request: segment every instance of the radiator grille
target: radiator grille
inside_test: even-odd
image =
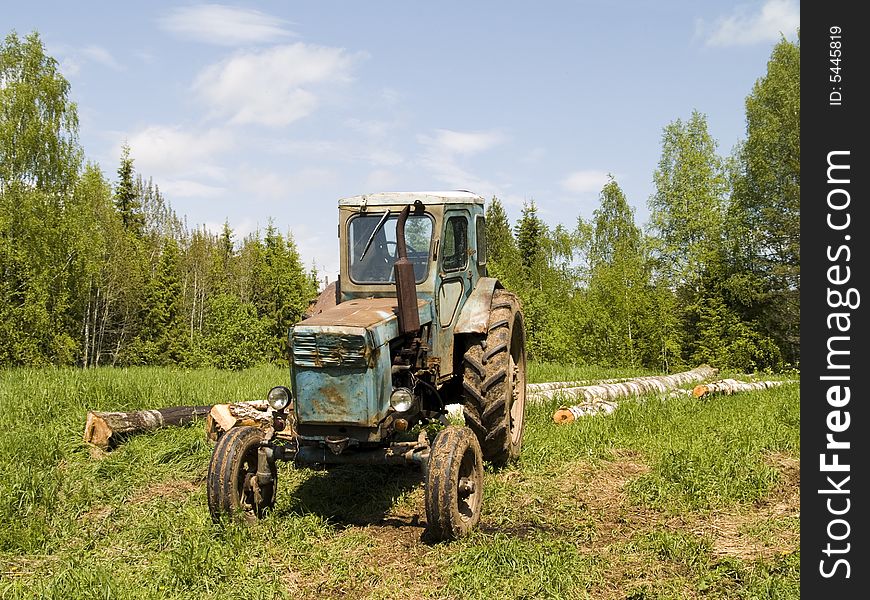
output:
[[[292,340],[293,361],[295,365],[307,367],[348,367],[365,368],[368,364],[368,357],[366,341],[365,337],[360,335],[328,333],[307,332],[294,332]]]

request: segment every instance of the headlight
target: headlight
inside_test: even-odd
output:
[[[402,413],[410,413],[417,412],[418,408],[418,402],[410,389],[402,387],[394,389],[391,395],[390,400],[391,407],[397,412]]]
[[[267,401],[273,410],[280,411],[287,407],[292,397],[290,390],[283,386],[277,386],[270,390],[267,397]]]

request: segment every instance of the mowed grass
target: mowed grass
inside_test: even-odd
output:
[[[631,598],[799,598],[799,386],[791,385],[759,392],[701,400],[686,398],[624,400],[615,413],[558,426],[550,418],[560,399],[528,406],[522,460],[498,472],[487,468],[483,517],[479,529],[463,541],[430,545],[421,540],[425,525],[421,474],[398,468],[338,468],[323,472],[281,465],[276,510],[256,525],[213,524],[208,515],[204,482],[211,450],[201,422],[133,436],[110,453],[95,453],[81,441],[87,411],[209,404],[262,397],[272,385],[287,383],[287,372],[272,366],[238,372],[145,368],[129,369],[0,371],[0,598]],[[529,381],[602,379],[651,373],[530,364]]]

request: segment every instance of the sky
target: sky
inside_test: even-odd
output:
[[[270,224],[294,237],[304,262],[332,281],[338,272],[337,199],[378,191],[463,189],[501,200],[512,222],[519,217],[524,203],[534,201],[540,217],[551,226],[575,226],[578,217],[590,219],[610,174],[624,191],[640,226],[646,222],[664,126],[697,110],[705,114],[723,156],[745,137],[745,99],[764,72],[774,45],[783,37],[795,41],[800,20],[798,0],[709,1],[498,1],[454,2],[295,0],[219,4],[182,2],[5,2],[0,15],[0,33],[37,31],[69,82],[80,120],[80,141],[86,156],[114,182],[124,143],[129,144],[136,171],[157,184],[175,211],[192,227],[203,226],[217,232],[227,220],[238,240]]]

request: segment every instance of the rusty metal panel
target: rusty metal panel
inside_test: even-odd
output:
[[[396,298],[373,298],[349,300],[327,309],[320,313],[300,322],[297,326],[329,326],[368,327],[386,319],[394,317],[397,304]]]
[[[321,368],[295,367],[294,372],[294,391],[296,416],[300,424],[314,423],[370,425],[373,399],[377,391],[374,386],[373,375],[368,369],[351,370],[333,367]]]
[[[486,333],[487,329],[492,298],[496,287],[501,287],[498,283],[497,279],[488,277],[481,277],[464,305],[454,329],[454,333]]]
[[[397,303],[396,298],[368,298],[370,299],[349,300],[301,322],[295,326],[291,335],[309,331],[328,332],[337,335],[359,335],[361,331],[368,331],[370,348],[376,348],[385,344],[399,336],[398,323],[396,315]],[[432,300],[426,294],[417,301],[420,324],[427,324],[434,320],[434,309]]]

